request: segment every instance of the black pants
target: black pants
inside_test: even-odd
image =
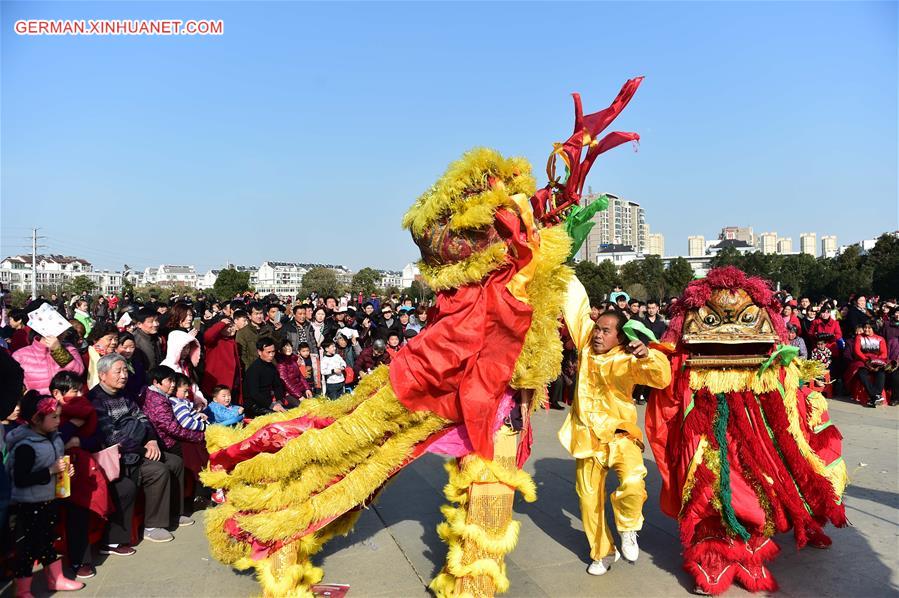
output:
[[[109,522],[105,538],[106,544],[131,544],[133,512],[138,488],[137,483],[134,478],[137,478],[136,468],[131,476],[125,475],[126,468],[123,464],[122,468],[123,476],[109,484],[110,495],[113,505],[113,509],[109,516]]]
[[[55,530],[58,520],[59,500],[52,500],[43,502],[18,504],[14,539],[19,551],[16,559],[14,572],[17,578],[31,577],[34,560],[45,566],[51,564],[59,558],[53,546],[53,542],[56,538]]]
[[[329,399],[334,400],[340,398],[344,393],[344,382],[338,383],[326,383],[326,395]]]
[[[140,478],[140,485],[144,492],[145,498],[145,526],[151,528],[162,528],[177,527],[179,518],[183,513],[184,469],[182,459],[176,455],[168,452],[163,452],[159,461],[143,458],[139,466]]]
[[[69,561],[76,571],[81,565],[92,564],[92,558],[89,535],[90,510],[74,504],[69,500],[64,502],[66,514],[65,524],[66,530],[66,548]]]
[[[876,395],[882,395],[885,385],[885,372],[882,370],[873,371],[866,368],[860,368],[858,371],[858,378],[868,395],[869,399],[873,399]]]
[[[899,368],[887,374],[887,383],[891,391],[891,401],[899,401]]]

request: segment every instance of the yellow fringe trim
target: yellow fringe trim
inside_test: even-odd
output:
[[[708,441],[705,435],[701,435],[698,445],[690,464],[687,475],[686,481],[682,490],[682,495],[681,512],[689,500],[695,485],[695,473],[697,468],[702,461],[705,452],[708,445]]]
[[[787,367],[784,386],[785,394],[784,404],[788,420],[788,431],[795,441],[801,453],[817,474],[827,478],[833,488],[838,499],[842,497],[845,487],[849,482],[844,460],[829,470],[821,459],[812,449],[803,434],[799,420],[798,408],[795,399],[798,393],[799,381],[798,369],[792,364]]]
[[[824,414],[827,414],[828,408],[828,404],[826,399],[820,392],[814,391],[808,395],[807,400],[809,408],[808,411],[808,425],[813,429],[822,423]]]
[[[517,205],[510,197],[508,191],[503,187],[497,187],[466,198],[464,202],[452,216],[449,222],[449,230],[454,231],[482,228],[493,224],[495,212],[501,208],[509,208],[517,212]]]
[[[396,434],[408,420],[402,418],[411,414],[396,398],[391,387],[387,385],[373,397],[359,405],[352,413],[338,419],[325,429],[312,429],[291,440],[276,453],[262,453],[235,466],[231,474],[216,487],[229,488],[235,483],[266,483],[291,477],[311,462],[331,463],[344,460],[346,455],[376,443],[389,434]],[[426,418],[429,414],[417,415],[412,418]],[[208,480],[201,475],[201,479]]]
[[[459,506],[445,505],[440,509],[447,520],[437,526],[438,535],[448,546],[447,560],[443,571],[432,580],[429,587],[438,598],[460,598],[456,591],[456,580],[463,577],[489,576],[497,593],[507,592],[509,586],[505,564],[500,560],[515,548],[520,530],[520,522],[510,521],[505,530],[499,535],[490,534],[478,525],[467,523],[467,507],[470,486],[476,482],[486,483],[500,482],[521,491],[525,499],[531,502],[536,499],[536,488],[533,481],[526,472],[519,470],[513,472],[493,462],[477,457],[468,457],[461,469],[456,461],[448,461],[444,466],[450,476],[444,490],[446,498]],[[479,559],[467,564],[463,564],[464,553],[463,546],[465,542],[476,545],[478,549],[494,556]]]
[[[799,370],[799,375],[800,379],[809,382],[814,380],[823,381],[828,370],[821,361],[810,359],[799,359],[793,360]]]
[[[371,456],[354,467],[345,465],[346,477],[306,500],[275,512],[265,511],[255,514],[238,516],[237,521],[241,527],[263,541],[289,538],[309,527],[313,522],[344,513],[364,502],[378,489],[411,453],[414,446],[447,425],[445,420],[427,412],[418,412],[411,415],[415,424],[406,429],[399,430],[387,439]],[[285,498],[276,496],[274,500],[283,503]]]
[[[510,385],[515,389],[540,388],[558,377],[561,372],[562,341],[559,334],[560,298],[564,296],[569,276],[573,275],[571,269],[564,265],[570,251],[571,242],[566,232],[560,226],[540,230],[540,246],[536,248],[533,258],[536,265],[534,276],[526,287],[529,302],[533,310],[531,325],[526,334],[522,349],[516,361],[514,373]]]
[[[470,284],[479,283],[490,273],[502,265],[506,258],[507,248],[504,242],[500,241],[489,246],[483,250],[462,261],[440,266],[431,266],[422,261],[418,262],[419,269],[422,277],[429,286],[436,291],[453,289]]]
[[[756,369],[690,369],[690,388],[694,390],[707,389],[714,394],[735,392],[747,390],[751,390],[756,394],[761,394],[777,390],[779,386],[779,373],[776,368],[769,368],[759,377]]]
[[[296,408],[255,418],[245,426],[232,428],[225,426],[211,426],[206,433],[207,448],[210,454],[246,439],[268,424],[291,420],[306,415],[312,415],[325,418],[338,418],[350,412],[358,405],[372,396],[381,388],[389,383],[388,367],[381,366],[362,379],[353,394],[347,394],[336,400],[330,400],[323,398],[305,400]]]
[[[453,214],[463,212],[472,193],[487,190],[488,186],[487,179],[491,175],[503,183],[507,196],[522,192],[528,196],[532,195],[536,188],[530,165],[524,158],[505,158],[497,151],[486,148],[475,148],[450,165],[445,172],[431,188],[419,197],[403,218],[403,228],[409,229],[414,235],[419,236],[431,225]]]

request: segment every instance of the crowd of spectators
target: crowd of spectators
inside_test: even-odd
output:
[[[5,563],[4,573],[17,576],[20,594],[27,595],[33,562],[43,563],[51,589],[76,589],[95,573],[94,554],[132,556],[138,541],[170,542],[180,527],[194,524],[191,514],[219,496],[198,482],[198,473],[206,463],[205,430],[209,425],[236,425],[250,418],[289,409],[312,397],[339,398],[379,365],[386,364],[428,325],[428,308],[408,298],[312,297],[303,299],[247,294],[221,301],[209,296],[89,297],[85,294],[73,298],[49,296],[15,308],[0,302],[0,409],[7,441],[4,451],[7,466],[0,476],[0,549],[17,556]],[[844,304],[777,293],[784,321],[800,356],[821,361],[828,373],[828,385],[868,406],[899,402],[899,310],[895,302],[857,295]],[[592,306],[592,318],[614,309],[641,322],[653,337],[660,340],[668,327],[666,315],[676,299],[640,301],[615,288],[607,300]],[[577,352],[561,325],[564,348],[561,376],[549,387],[549,407],[561,409],[571,401],[577,367]],[[61,337],[44,337],[28,327],[28,313],[48,302],[72,325]],[[52,489],[71,468],[71,495],[60,498]],[[18,506],[14,533],[8,522],[10,496]],[[634,402],[645,403],[649,389],[636,387]]]

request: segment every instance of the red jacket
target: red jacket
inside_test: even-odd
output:
[[[827,346],[832,353],[836,353],[837,347],[836,348],[837,340],[842,339],[842,330],[837,321],[832,317],[825,320],[819,317],[813,321],[809,328],[809,336],[811,341],[817,341],[817,334],[831,334],[834,338],[827,342]]]
[[[278,355],[276,359],[276,366],[280,377],[285,386],[287,394],[302,399],[306,397],[306,390],[312,390],[304,377],[298,364],[298,356],[294,355],[287,356],[283,355]]]
[[[858,335],[855,339],[854,349],[853,352],[856,359],[864,363],[872,359],[877,359],[885,362],[888,358],[887,344],[883,338],[877,335],[872,335],[869,337],[865,337],[862,335]],[[862,338],[876,339],[879,343],[879,349],[877,353],[870,352],[868,353],[862,352],[861,347]]]
[[[228,337],[223,334],[224,330],[228,327],[228,323],[221,321],[208,328],[202,337],[206,352],[205,370],[200,385],[201,390],[210,402],[212,401],[212,390],[217,385],[224,385],[230,388],[233,401],[237,404],[242,404],[241,397],[242,381],[241,364],[239,350],[234,337]]]

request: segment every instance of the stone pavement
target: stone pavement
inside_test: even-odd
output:
[[[552,411],[535,414],[535,450],[527,467],[538,485],[538,502],[529,504],[517,499],[515,518],[522,522],[518,548],[506,559],[511,588],[506,596],[688,596],[693,585],[680,567],[679,544],[676,524],[658,509],[659,478],[650,451],[646,451],[649,499],[644,510],[646,523],[640,535],[641,557],[635,565],[619,562],[602,578],[587,576],[588,548],[581,526],[573,481],[574,463],[554,438],[565,412]],[[785,596],[854,596],[861,597],[896,596],[899,591],[899,408],[867,409],[853,403],[831,399],[831,414],[844,436],[844,454],[853,481],[844,498],[852,528],[827,529],[835,543],[830,550],[796,549],[789,535],[776,538],[783,551],[771,567]],[[427,597],[426,585],[441,566],[446,551],[435,533],[446,478],[440,457],[426,456],[401,473],[383,493],[376,505],[364,513],[352,535],[332,541],[315,561],[324,565],[326,582],[351,584],[350,596]],[[175,541],[167,544],[141,544],[135,557],[108,557],[78,596],[191,596],[242,597],[259,595],[253,576],[236,572],[210,559],[201,524],[179,530]],[[746,595],[743,590],[734,588],[727,595]],[[610,490],[616,477],[609,475]]]

